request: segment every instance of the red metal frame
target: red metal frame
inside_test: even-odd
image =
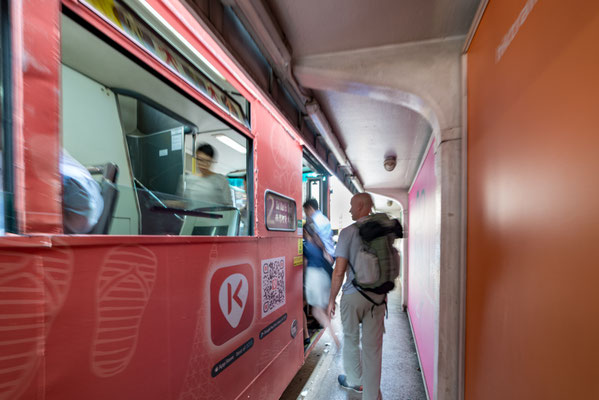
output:
[[[252,132],[242,124],[232,118],[219,107],[202,95],[182,78],[167,68],[146,51],[121,33],[114,26],[87,7],[80,2],[72,0],[64,0],[62,4],[72,11],[124,49],[183,90],[208,109],[225,120],[236,129],[250,137],[253,137]],[[240,85],[234,80],[230,80],[220,63],[212,57],[206,48],[196,40],[189,42],[194,46],[219,70],[229,81],[234,86],[241,92],[247,92],[239,89]],[[171,25],[178,31],[185,28],[179,20],[171,21]]]
[[[19,231],[23,233],[62,233],[61,188],[58,170],[59,142],[59,95],[58,91],[60,67],[60,39],[59,32],[60,2],[56,0],[34,0],[25,2],[16,1],[10,2],[12,31],[13,79],[14,146],[13,150],[15,165],[15,211],[17,215]]]

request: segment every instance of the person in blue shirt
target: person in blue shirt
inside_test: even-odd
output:
[[[318,202],[313,198],[309,198],[303,205],[303,209],[306,216],[306,225],[311,227],[316,234],[314,237],[314,243],[323,250],[323,255],[328,262],[332,265],[334,261],[334,256],[335,250],[332,237],[333,235],[330,222],[326,216],[318,209]]]
[[[327,218],[314,206],[315,200],[311,199],[303,205],[308,221],[304,229],[304,246],[303,250],[306,263],[305,274],[305,293],[306,301],[312,308],[312,313],[321,326],[328,328],[331,336],[339,349],[340,343],[332,327],[330,319],[325,312],[328,305],[328,297],[330,292],[333,260],[332,254],[327,251],[327,243],[333,252],[332,232]]]

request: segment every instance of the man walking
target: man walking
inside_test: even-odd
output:
[[[335,312],[335,300],[343,282],[344,275],[347,275],[340,304],[344,338],[343,349],[343,363],[346,375],[339,375],[338,380],[340,385],[348,389],[363,393],[363,400],[382,400],[380,389],[382,354],[382,339],[384,331],[385,306],[381,305],[377,306],[363,296],[352,283],[354,275],[348,264],[352,265],[354,269],[359,268],[355,261],[361,245],[358,227],[353,224],[341,230],[336,249],[336,266],[333,272],[329,302],[327,313],[332,317]],[[359,221],[370,214],[373,204],[371,196],[366,193],[360,193],[352,196],[350,211],[353,221]],[[382,303],[386,296],[369,293],[369,297],[378,304]],[[360,324],[362,324],[362,351],[360,351]]]

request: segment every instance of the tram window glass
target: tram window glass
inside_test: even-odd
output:
[[[171,84],[159,78],[144,66],[124,55],[85,29],[69,17],[62,15],[62,107],[63,147],[82,164],[97,173],[95,177],[102,186],[104,201],[103,219],[90,233],[161,235],[190,235],[231,236],[252,234],[252,225],[247,182],[252,144],[250,140],[210,113]]]
[[[10,97],[10,87],[11,83],[10,74],[10,36],[9,13],[9,2],[5,0],[0,1],[0,118],[2,122],[0,125],[0,235],[2,235],[7,231],[15,232],[12,204],[12,155],[10,151],[12,140],[10,135],[12,131],[11,120],[9,117],[12,113]]]
[[[3,64],[5,59],[4,54],[4,49],[5,47],[3,41],[4,37],[5,15],[4,11],[6,2],[2,1],[0,6],[2,10],[0,12],[0,21],[1,25],[0,29],[2,36],[0,39],[0,118],[2,122],[0,125],[0,214],[0,236],[5,233],[4,189],[4,182],[3,178],[4,170],[3,162],[4,148],[4,85]]]

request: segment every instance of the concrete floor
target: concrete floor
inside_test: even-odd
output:
[[[381,391],[385,400],[423,400],[427,399],[407,316],[402,310],[399,289],[389,294],[389,315],[385,322],[386,331],[383,341],[383,361]],[[362,395],[341,388],[337,382],[337,376],[343,373],[341,352],[336,349],[330,335],[326,331],[306,360],[304,365],[282,395],[280,400],[360,400]],[[342,332],[340,319],[337,315],[333,322],[338,336],[342,338]]]

